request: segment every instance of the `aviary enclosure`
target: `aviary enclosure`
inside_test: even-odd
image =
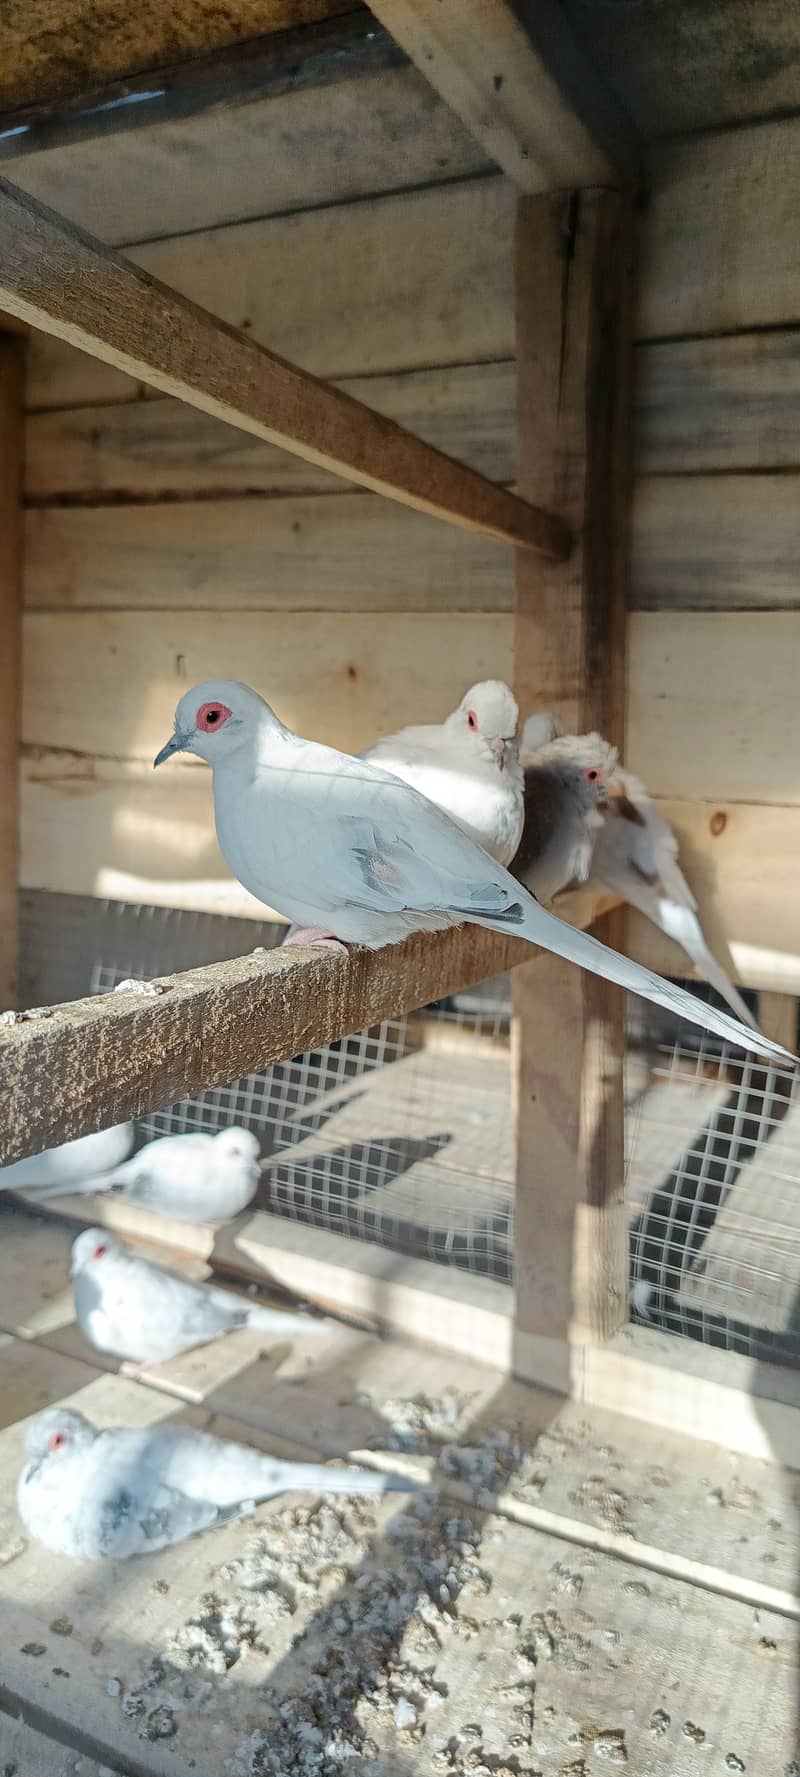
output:
[[[208,776],[193,760],[154,776],[151,765],[183,689],[218,673],[255,684],[296,730],[353,752],[405,722],[440,721],[476,679],[508,679],[521,706],[609,736],[673,826],[707,932],[770,1037],[798,1046],[797,773],[800,27],[789,5],[708,4],[384,0],[370,8],[315,0],[143,12],[39,1],[0,28],[0,310],[1,701],[0,1029],[4,1162],[133,1117],[138,1139],[244,1123],[258,1135],[264,1165],[257,1200],[228,1226],[169,1222],[113,1195],[2,1202],[3,1577],[20,1622],[0,1696],[0,1747],[22,1772],[312,1772],[597,1773],[608,1759],[641,1773],[795,1772],[800,1135],[795,1077],[691,1030],[541,952],[472,926],[345,958],[280,950],[283,925],[230,877],[215,845]],[[177,1412],[284,1454],[362,1455],[444,1489],[414,1573],[441,1559],[453,1513],[464,1513],[450,1604],[391,1614],[392,1514],[384,1505],[364,1536],[325,1520],[312,1558],[301,1518],[270,1510],[282,1571],[267,1579],[247,1525],[170,1553],[156,1600],[143,1569],[86,1590],[18,1551],[11,1499],[25,1417],[83,1391],[102,1423],[156,1423]],[[134,1382],[83,1346],[60,1297],[74,1223],[106,1226],[174,1265],[309,1301],[342,1321],[331,1356],[311,1344],[274,1367],[245,1332]],[[687,957],[638,913],[585,889],[559,897],[558,912],[668,976],[687,979]],[[368,1702],[346,1714],[341,1670],[304,1741],[301,1700],[358,1616],[356,1564],[384,1640],[348,1676]],[[269,1617],[247,1618],[249,1582]]]

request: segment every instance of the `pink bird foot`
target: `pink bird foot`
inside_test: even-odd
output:
[[[283,947],[298,946],[306,946],[323,947],[340,953],[347,954],[347,945],[342,942],[323,928],[310,927],[297,929],[284,940]]]
[[[129,1379],[138,1380],[143,1376],[159,1372],[161,1367],[158,1362],[136,1363],[125,1359],[120,1366],[119,1374]]]

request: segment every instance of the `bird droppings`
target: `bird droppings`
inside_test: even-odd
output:
[[[128,994],[151,998],[156,997],[168,991],[166,984],[135,978],[127,978],[115,985],[112,991],[115,995]]]
[[[744,1773],[746,1769],[745,1762],[736,1754],[731,1752],[726,1755],[725,1761],[725,1765],[728,1770],[737,1773]]]
[[[151,1711],[139,1730],[139,1738],[151,1742],[173,1737],[177,1731],[177,1724],[174,1713],[163,1705]]]
[[[698,1746],[704,1744],[706,1739],[706,1735],[704,1730],[688,1720],[682,1725],[682,1732],[684,1736]]]
[[[657,1738],[663,1738],[671,1724],[671,1718],[669,1714],[662,1709],[657,1709],[651,1716],[649,1724],[649,1731]]]
[[[122,1685],[119,1679],[115,1677],[109,1679],[106,1684],[106,1692],[109,1697],[118,1697],[122,1691]]]
[[[60,1616],[55,1618],[50,1622],[49,1627],[50,1631],[55,1634],[64,1637],[70,1637],[73,1633],[73,1625],[70,1619],[65,1616]]]
[[[27,1642],[21,1646],[20,1651],[23,1655],[37,1658],[43,1656],[47,1651],[46,1645],[38,1642]]]

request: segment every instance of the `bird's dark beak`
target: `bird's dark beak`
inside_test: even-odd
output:
[[[155,769],[174,754],[189,747],[191,737],[176,730],[170,739],[156,756],[153,763]]]

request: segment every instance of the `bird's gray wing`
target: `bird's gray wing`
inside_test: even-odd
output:
[[[94,1482],[87,1487],[77,1511],[88,1515],[91,1538],[101,1556],[119,1559],[169,1546],[236,1515],[233,1509],[222,1508],[195,1493],[192,1497],[164,1480],[157,1463],[157,1442],[151,1451],[148,1433],[110,1432],[95,1442]]]
[[[230,1305],[223,1304],[215,1294],[190,1281],[150,1267],[145,1271],[142,1266],[142,1287],[143,1301],[155,1320],[162,1321],[185,1348],[247,1323],[247,1307],[243,1303],[241,1310],[235,1302]]]

